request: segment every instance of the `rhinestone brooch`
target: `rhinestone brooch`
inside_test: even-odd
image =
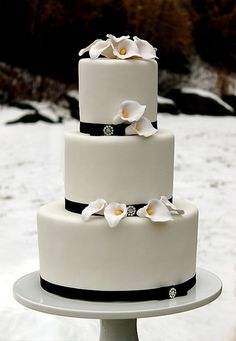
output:
[[[173,286],[169,291],[169,297],[172,299],[176,297],[177,291]]]
[[[136,208],[133,206],[131,205],[127,207],[127,216],[131,217],[135,215],[136,213]]]
[[[105,136],[109,136],[113,135],[114,131],[114,129],[111,125],[107,125],[103,128],[103,132]]]

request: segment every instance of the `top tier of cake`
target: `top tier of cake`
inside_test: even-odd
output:
[[[96,123],[111,124],[115,115],[117,112],[121,103],[126,100],[133,100],[138,102],[143,105],[146,105],[145,115],[154,123],[157,119],[157,75],[158,63],[153,59],[148,60],[140,59],[124,60],[103,58],[95,59],[86,58],[79,61],[79,95],[80,117],[81,122]]]

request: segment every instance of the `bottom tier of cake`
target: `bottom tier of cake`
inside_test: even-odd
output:
[[[145,218],[135,217],[124,218],[116,228],[109,228],[103,216],[93,216],[88,222],[84,222],[79,214],[69,212],[65,210],[63,202],[56,202],[43,206],[38,213],[38,234],[41,282],[43,288],[51,292],[67,297],[91,300],[109,301],[114,300],[136,300],[172,298],[179,295],[185,295],[190,288],[195,284],[196,258],[198,218],[198,209],[187,201],[179,200],[174,200],[175,205],[184,210],[184,214],[179,216],[175,215],[174,220],[162,223],[154,223]]]

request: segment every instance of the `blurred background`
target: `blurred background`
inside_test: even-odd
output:
[[[200,213],[199,224],[197,266],[216,273],[223,280],[223,293],[215,302],[199,309],[180,314],[139,320],[138,328],[141,341],[236,341],[236,209],[235,205],[236,185],[236,31],[236,0],[0,0],[0,276],[1,280],[0,301],[0,341],[98,341],[99,324],[97,320],[72,319],[39,313],[20,306],[12,297],[12,284],[22,275],[39,269],[36,213],[40,206],[55,200],[64,200],[63,168],[64,132],[77,129],[79,116],[78,101],[78,51],[98,38],[105,39],[106,34],[137,36],[150,42],[157,48],[159,70],[158,123],[160,127],[170,129],[175,135],[175,161],[174,196],[188,199],[198,207]]]
[[[181,112],[190,114],[235,115],[236,99],[236,2],[232,0],[92,0],[2,0],[0,4],[0,31],[1,38],[0,61],[0,103],[14,106],[25,100],[39,101],[44,100],[69,106],[73,116],[78,117],[75,93],[69,91],[78,89],[77,74],[78,51],[98,38],[105,39],[107,32],[118,36],[125,34],[136,35],[147,40],[158,48],[159,64],[159,95],[172,99],[172,102],[160,101],[159,112],[170,112],[174,114]],[[225,105],[209,93],[192,91],[195,87],[205,90],[217,95],[224,101]],[[182,91],[183,87],[188,87],[188,92]],[[38,118],[32,116],[31,120]]]

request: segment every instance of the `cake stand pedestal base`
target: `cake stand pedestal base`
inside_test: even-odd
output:
[[[137,324],[137,318],[142,318],[167,315],[194,309],[207,304],[216,299],[220,294],[222,290],[222,284],[220,279],[212,273],[203,269],[197,269],[197,284],[189,291],[187,296],[178,297],[171,299],[159,301],[131,302],[96,302],[68,299],[49,293],[41,288],[39,276],[39,272],[33,272],[22,277],[15,282],[13,289],[13,293],[16,300],[21,304],[31,309],[46,313],[70,317],[101,319],[100,336],[99,341],[138,341]]]
[[[102,319],[104,320],[100,320],[100,336],[99,341],[131,341],[138,341],[137,326],[137,319],[120,319],[110,320]]]

